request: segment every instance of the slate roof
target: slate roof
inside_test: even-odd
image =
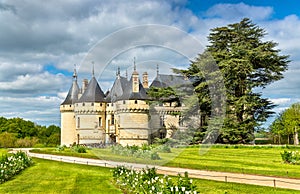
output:
[[[79,87],[76,80],[74,80],[71,87],[70,88],[66,98],[62,104],[60,105],[70,105],[77,101],[78,99]]]
[[[120,100],[144,100],[148,99],[148,97],[146,93],[146,91],[140,81],[139,84],[139,92],[137,93],[132,91],[132,77],[128,82],[127,78],[120,76],[116,78],[116,79],[111,90],[106,98],[106,101],[109,102],[114,102]]]
[[[78,101],[79,102],[105,102],[105,96],[97,81],[95,77],[93,76],[88,85],[88,86],[85,91],[81,97]]]
[[[183,76],[177,75],[170,75],[158,74],[151,84],[150,87],[157,87],[161,88],[166,87],[177,87],[188,84],[192,83],[187,79],[186,80]]]

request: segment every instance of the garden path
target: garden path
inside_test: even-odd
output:
[[[109,167],[124,166],[136,169],[140,169],[148,167],[150,168],[155,167],[158,173],[163,174],[171,175],[184,174],[184,172],[188,172],[190,178],[196,178],[212,180],[227,182],[232,182],[239,183],[256,185],[273,187],[300,190],[300,179],[284,178],[280,177],[276,177],[246,174],[223,172],[209,171],[192,169],[171,167],[161,166],[142,164],[121,162],[111,161],[96,159],[81,158],[77,157],[65,156],[61,156],[46,154],[42,154],[32,153],[28,151],[31,149],[20,149],[27,152],[29,156],[38,158],[47,159],[64,162],[81,164],[98,166]],[[19,149],[14,149],[14,151],[21,150]]]

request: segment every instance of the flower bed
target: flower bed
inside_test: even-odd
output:
[[[192,179],[189,179],[187,172],[185,174],[183,178],[180,174],[175,178],[173,179],[166,175],[162,177],[158,176],[155,168],[150,168],[140,170],[142,171],[137,171],[120,166],[113,170],[113,177],[115,182],[125,193],[132,194],[138,194],[142,193],[147,194],[151,193],[160,194],[197,194],[196,186],[193,184]]]
[[[300,152],[296,151],[288,151],[284,150],[283,154],[282,152],[281,155],[282,159],[285,163],[296,164],[300,164]]]
[[[0,184],[12,178],[13,176],[18,174],[23,170],[33,164],[32,159],[29,157],[28,157],[26,153],[20,151],[10,156],[6,155],[3,155],[0,159]]]

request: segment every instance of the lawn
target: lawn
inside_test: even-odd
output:
[[[108,193],[121,193],[112,183],[112,178],[111,173],[109,168],[107,168],[65,163],[45,160],[39,159],[34,159],[35,164],[24,171],[19,175],[15,176],[13,179],[0,185],[0,193],[13,193],[11,194],[20,193],[71,193],[99,193],[103,194]]]
[[[112,175],[109,168],[105,168],[76,164],[72,164],[38,159],[34,159],[35,165],[27,169],[13,179],[5,183],[0,185],[0,193],[66,193],[64,194],[73,193],[99,193],[103,194],[108,193],[113,194],[122,193],[116,188],[115,188],[112,182]],[[281,189],[273,189],[273,188],[248,185],[233,183],[228,183],[213,181],[194,179],[194,182],[197,186],[199,192],[209,194],[222,194],[226,193],[235,194],[245,194],[268,193],[284,194],[295,193],[298,191]]]
[[[297,148],[293,147],[288,148],[284,146],[234,146],[216,145],[206,149],[199,146],[191,146],[183,148],[172,148],[172,153],[159,153],[161,160],[153,160],[123,156],[112,154],[110,148],[102,149],[96,149],[88,150],[88,153],[83,154],[62,152],[58,152],[53,149],[47,149],[45,153],[65,154],[83,157],[97,158],[105,160],[123,161],[170,166],[195,169],[230,172],[276,176],[281,177],[300,178],[300,165],[283,164],[280,153],[286,150],[300,150],[300,147]]]
[[[215,146],[208,149],[201,148],[198,146],[193,147],[183,148],[175,150],[180,153],[177,157],[167,163],[166,166],[173,166],[186,168],[201,169],[216,171],[235,172],[239,173],[252,174],[267,175],[274,176],[287,177],[300,178],[300,165],[283,164],[280,153],[287,149],[283,147],[270,147],[248,146]],[[293,150],[296,148],[289,148]]]
[[[5,154],[7,154],[8,150],[6,149],[0,149],[0,157]]]

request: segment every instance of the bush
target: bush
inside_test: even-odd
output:
[[[281,157],[282,159],[285,163],[294,164],[300,164],[300,153],[297,151],[287,151],[285,149],[283,153],[281,153]]]
[[[173,179],[166,175],[163,177],[158,176],[155,168],[149,168],[140,170],[142,171],[137,171],[120,166],[121,167],[114,168],[113,173],[113,177],[116,184],[126,193],[152,193],[163,194],[167,193],[182,194],[191,193],[189,194],[194,194],[198,193],[196,187],[193,183],[191,179],[188,178],[188,174],[186,171],[183,178],[179,173],[176,179],[178,181],[174,181]]]
[[[67,148],[66,145],[62,145],[60,146],[59,146],[55,149],[58,151],[63,151]]]
[[[40,140],[36,137],[24,137],[26,138],[17,139],[15,143],[15,147],[32,147]]]
[[[164,144],[159,146],[156,148],[157,151],[165,153],[171,153],[171,149],[169,145]]]
[[[85,146],[81,145],[74,145],[76,146],[72,146],[71,149],[73,152],[80,153],[87,153],[86,148]]]
[[[14,133],[2,132],[4,133],[0,133],[0,147],[8,148],[13,147],[15,147],[15,143],[17,140],[16,134]]]
[[[159,160],[160,158],[156,150],[151,146],[145,145],[144,143],[141,148],[135,145],[131,146],[126,146],[118,145],[112,146],[111,150],[113,151],[111,152],[118,155],[127,156],[139,158],[142,158],[154,160]]]
[[[10,179],[14,176],[18,174],[23,170],[28,167],[32,165],[33,163],[30,157],[28,157],[26,153],[20,151],[11,156],[5,155],[0,158],[0,184]]]
[[[151,160],[157,160],[161,159],[157,152],[152,152],[151,155]]]

